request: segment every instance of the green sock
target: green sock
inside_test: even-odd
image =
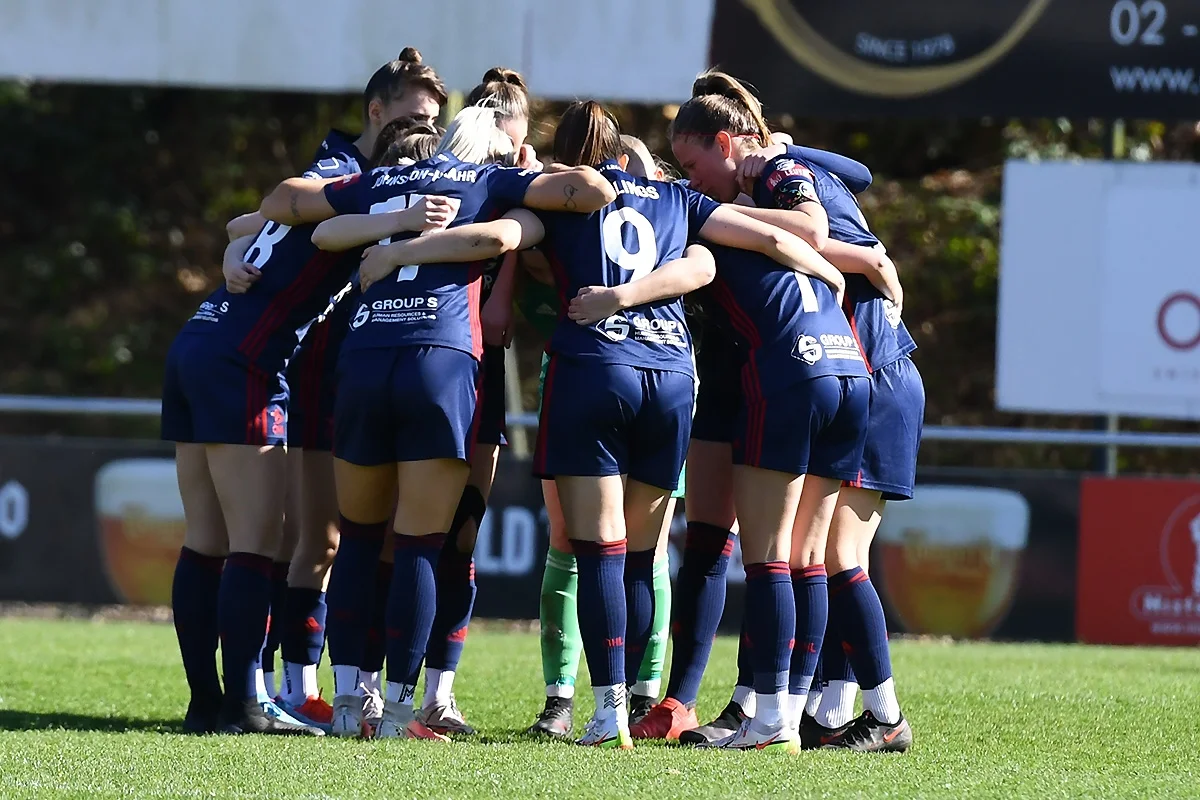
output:
[[[654,563],[653,571],[654,615],[652,625],[652,631],[634,688],[634,693],[658,698],[667,650],[671,615],[671,585],[668,557],[665,555]]]
[[[578,571],[575,556],[549,547],[540,595],[540,637],[544,682],[548,687],[552,685],[574,687],[582,648],[582,639],[579,628],[577,614]]]

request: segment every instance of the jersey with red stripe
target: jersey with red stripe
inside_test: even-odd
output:
[[[617,188],[617,200],[591,215],[551,211],[539,214],[547,233],[542,248],[550,260],[561,301],[564,305],[585,286],[615,287],[637,280],[665,263],[681,257],[688,242],[695,238],[718,204],[694,191],[672,183],[637,178],[620,170],[615,161],[600,165],[600,172]],[[546,351],[574,358],[596,359],[604,363],[681,372],[694,376],[691,335],[686,324],[682,298],[673,298],[624,310],[596,324],[584,327],[562,315]]]
[[[183,333],[208,335],[227,343],[247,362],[277,372],[292,355],[312,320],[326,309],[332,297],[346,285],[359,260],[359,253],[327,253],[319,250],[310,240],[316,225],[289,226],[269,221],[258,234],[244,258],[261,271],[261,277],[246,293],[229,293],[223,284],[207,298],[183,329]],[[303,176],[325,178],[356,174],[368,163],[346,134],[332,130]]]
[[[865,377],[868,373],[846,317],[838,306],[832,289],[821,280],[787,269],[768,257],[752,251],[713,246],[712,251],[717,263],[717,275],[709,290],[728,326],[748,349],[748,357],[757,367],[761,386],[777,383],[787,386],[801,380],[826,376]]]
[[[402,266],[393,276],[373,284],[355,303],[342,351],[421,345],[434,345],[462,350],[478,358],[482,355],[482,336],[479,318],[484,262]],[[443,154],[405,167],[382,168],[327,185],[325,192],[329,203],[339,213],[380,213],[407,208],[426,196],[439,195],[460,201],[451,227],[495,219],[523,202],[525,191],[538,174],[528,170],[464,162],[448,154]],[[418,235],[409,231],[394,238],[401,239]]]
[[[755,186],[754,199],[757,205],[764,208],[795,209],[808,202],[816,202],[824,207],[828,216],[830,237],[838,241],[869,247],[876,247],[880,242],[870,230],[857,200],[841,179],[819,165],[797,158],[791,153],[770,160]],[[846,275],[846,309],[869,369],[874,370],[894,362],[916,349],[916,345],[893,305],[861,275]]]

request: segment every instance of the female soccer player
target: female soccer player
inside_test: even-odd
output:
[[[690,233],[725,245],[752,247],[795,269],[841,284],[841,276],[798,238],[730,211],[680,186],[637,179],[619,170],[620,139],[616,123],[598,104],[589,102],[569,107],[555,135],[555,156],[563,164],[597,163],[620,195],[614,207],[587,217],[543,215],[535,231],[526,217],[516,222],[517,234],[503,234],[511,220],[431,234],[401,243],[388,259],[370,252],[384,262],[463,259],[492,256],[512,247],[513,240],[536,244],[544,235],[564,310],[549,347],[552,357],[546,384],[535,471],[555,479],[579,569],[580,622],[598,709],[579,744],[629,748],[625,676],[625,640],[643,647],[653,613],[652,562],[666,497],[676,487],[690,422],[694,382],[689,338],[679,297],[712,277],[701,253],[667,268],[681,253]],[[636,555],[625,561],[627,534]]]
[[[745,358],[744,349],[717,313],[701,313],[702,332],[696,358],[699,386],[692,436],[688,452],[687,535],[676,583],[675,613],[672,623],[672,667],[665,698],[640,722],[630,727],[634,738],[678,740],[695,745],[732,735],[746,718],[754,714],[753,670],[744,647],[739,649],[739,680],[732,699],[714,721],[700,728],[694,710],[702,678],[725,605],[727,568],[733,552],[737,528],[732,485],[732,448],[734,420],[741,401],[740,374]],[[871,174],[864,165],[834,153],[808,148],[789,148],[789,152],[798,151],[826,166],[844,182],[861,190],[870,186]],[[702,292],[704,308],[712,307],[711,287]],[[781,140],[781,134],[770,134],[772,142]]]
[[[846,307],[872,376],[871,422],[862,468],[853,481],[902,496],[911,492],[924,400],[920,379],[907,355],[915,346],[898,317],[902,294],[894,268],[869,230],[858,205],[844,183],[821,166],[800,159],[798,153],[768,149],[760,105],[739,82],[718,72],[698,78],[693,99],[683,106],[675,122],[673,146],[678,158],[698,181],[717,196],[749,190],[759,207],[742,211],[792,230],[822,247],[822,253],[849,275],[850,292]],[[907,748],[912,734],[895,701],[882,608],[876,593],[858,564],[877,524],[879,498],[848,491],[841,497],[828,543],[836,573],[829,580],[829,610],[835,639],[862,664],[870,686],[868,711],[850,726],[854,692],[832,692],[838,711],[824,716],[825,725],[809,727],[805,746],[839,746],[862,750]],[[805,648],[793,662],[790,690],[796,724],[816,666],[812,652]],[[797,583],[797,598],[812,591],[809,580]]]
[[[283,540],[273,566],[272,619],[262,656],[264,693],[297,720],[327,728],[331,718],[331,706],[318,695],[317,666],[324,646],[327,611],[325,585],[339,543],[331,457],[333,385],[338,353],[350,317],[345,287],[338,287],[330,310],[312,323],[289,364],[288,482]],[[447,98],[445,87],[432,68],[422,63],[421,53],[410,47],[375,72],[363,92],[363,133],[357,138],[336,129],[329,133],[303,178],[318,179],[359,173],[378,162],[401,122],[404,129],[418,123],[430,124]],[[238,265],[226,281],[231,291],[247,289],[262,273],[252,265]],[[274,653],[282,645],[284,669],[277,695],[273,673]],[[230,226],[232,232],[247,224],[263,224],[258,212],[236,219]],[[352,270],[357,264],[356,252],[342,259]],[[363,153],[373,153],[370,165]],[[311,237],[312,227],[302,237]]]
[[[427,727],[441,734],[474,734],[458,707],[453,692],[453,683],[464,646],[476,596],[473,551],[495,475],[500,446],[505,443],[505,392],[504,347],[485,343],[481,365],[480,417],[470,474],[438,563],[437,584],[437,613],[426,654],[424,699],[418,717]],[[485,73],[482,80],[467,96],[468,105],[494,109],[501,130],[508,135],[518,155],[517,166],[529,168],[535,158],[525,141],[528,134],[530,101],[523,78],[515,71],[496,66]],[[486,304],[501,270],[499,259],[488,262],[483,273],[480,302]]]
[[[222,286],[208,298],[178,336],[168,356],[163,401],[163,437],[177,442],[177,469],[189,527],[175,577],[172,600],[181,652],[192,693],[185,725],[189,730],[276,733],[311,733],[320,731],[282,715],[262,684],[259,660],[270,612],[272,563],[280,549],[287,482],[286,456],[288,388],[283,369],[298,344],[298,335],[327,305],[331,296],[346,283],[355,263],[317,252],[310,240],[312,230],[269,222],[257,236],[244,237],[229,250],[257,272],[252,288],[241,294]],[[329,138],[306,175],[335,175],[358,171],[361,152],[342,137]],[[217,678],[214,656],[218,635],[222,643],[224,693]]]
[[[436,613],[435,569],[469,473],[469,459],[475,436],[476,383],[482,347],[479,332],[479,264],[403,268],[394,280],[364,285],[343,350],[336,409],[335,465],[342,530],[375,545],[357,571],[364,576],[372,574],[392,508],[393,486],[400,496],[395,512],[396,556],[388,606],[388,696],[377,736],[446,739],[414,718],[413,694]],[[335,220],[319,228],[315,237],[322,247],[346,247],[393,235],[411,205],[430,226],[465,223],[521,205],[585,211],[605,205],[615,193],[599,174],[585,168],[545,176],[476,162],[516,159],[511,139],[497,128],[497,113],[493,109],[467,108],[454,119],[435,158],[404,168],[377,171],[321,188],[304,181],[287,181],[262,204],[265,215],[314,222],[342,212],[361,216]],[[357,668],[335,664],[334,734],[357,735],[361,725],[359,699],[352,694]]]
[[[550,540],[540,594],[540,641],[546,697],[545,705],[529,732],[565,738],[572,734],[574,688],[582,645],[577,614],[578,569],[569,542],[561,507],[553,481],[543,479],[542,486],[550,527]],[[683,478],[681,474],[681,485],[668,499],[655,552],[652,583],[654,610],[651,634],[630,690],[630,729],[650,710],[657,699],[668,641],[671,610],[671,588],[667,544],[676,499],[683,496]],[[545,341],[551,338],[558,318],[557,299],[547,263],[546,279],[551,285],[527,280],[518,301],[523,313]],[[630,175],[657,181],[665,180],[667,176],[643,142],[635,137],[622,135],[619,163]],[[549,362],[549,356],[544,354],[539,382],[539,401]]]

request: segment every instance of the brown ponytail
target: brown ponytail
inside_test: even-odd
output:
[[[710,138],[722,131],[735,135],[754,135],[761,146],[770,146],[771,134],[764,117],[761,103],[746,86],[728,74],[711,70],[700,75],[693,84],[692,98],[681,106],[671,126],[671,136],[690,136]]]
[[[523,90],[527,90],[527,86],[522,76],[516,71],[503,67],[497,66],[486,71],[482,79],[481,83],[486,84],[491,82],[512,84]]]
[[[472,89],[467,98],[466,106],[483,106],[493,108],[497,111],[498,116],[504,119],[529,119],[531,111],[530,97],[523,77],[516,71],[502,67],[493,67],[484,74],[481,83]]]
[[[555,160],[570,166],[596,166],[605,161],[617,159],[623,150],[619,128],[615,119],[602,105],[594,101],[573,102],[561,117],[555,133],[553,152]]]
[[[432,157],[436,152],[437,146],[444,132],[435,125],[408,117],[402,117],[385,125],[378,136],[371,160],[371,167],[382,167],[395,166],[402,158],[417,161],[425,160]]]
[[[363,94],[363,114],[367,116],[370,102],[377,99],[386,104],[402,97],[407,90],[414,87],[427,90],[441,106],[447,102],[448,96],[445,86],[432,67],[424,64],[420,52],[414,47],[405,47],[394,61],[389,62],[378,69],[368,82]]]

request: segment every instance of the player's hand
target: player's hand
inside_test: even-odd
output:
[[[887,310],[888,321],[893,327],[897,326],[903,309],[904,297],[903,288],[898,276],[898,270],[888,255],[880,252],[880,271],[870,277],[871,282],[884,296],[890,302],[892,307]]]
[[[425,196],[409,208],[398,213],[405,215],[405,229],[413,231],[426,231],[446,228],[455,217],[458,211],[460,203],[459,199],[440,196]]]
[[[789,134],[781,132],[772,132],[771,138],[773,145],[781,145],[785,146],[794,144],[794,140]]]
[[[786,153],[785,145],[771,145],[745,157],[738,169],[738,183],[744,193],[753,196],[754,185],[765,170],[768,163],[771,159]]]
[[[825,279],[829,286],[833,289],[835,296],[836,304],[840,309],[843,305],[846,287],[844,276],[837,272],[835,280]]]
[[[481,313],[481,324],[485,343],[491,346],[502,346],[506,348],[510,346],[513,338],[514,317],[512,303],[505,303],[493,296],[485,303]]]
[[[537,172],[542,172],[545,168],[541,161],[540,161],[534,148],[528,144],[523,144],[519,151],[516,164],[520,168]]]
[[[600,286],[588,286],[580,289],[576,297],[571,300],[568,309],[568,317],[581,325],[592,325],[611,316],[623,309],[618,293],[615,288]]]
[[[229,293],[238,294],[247,292],[261,276],[261,271],[252,264],[238,262],[223,265],[223,274]]]
[[[373,284],[385,278],[395,270],[396,266],[388,250],[388,245],[375,245],[365,249],[363,253],[359,268],[359,282],[360,290],[365,293]]]

